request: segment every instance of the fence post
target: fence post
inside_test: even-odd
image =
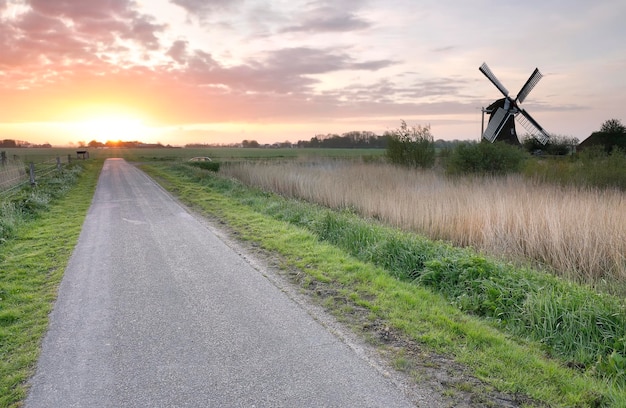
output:
[[[3,151],[1,152],[0,153],[0,159],[2,166],[5,166],[7,161],[7,158],[6,153],[7,152]]]
[[[68,154],[68,165],[71,161],[71,154]]]
[[[56,157],[57,170],[60,171],[62,170],[61,164],[61,160],[59,156]]]
[[[36,182],[35,181],[35,170],[34,163],[32,162],[30,162],[30,182],[31,186],[35,186]]]

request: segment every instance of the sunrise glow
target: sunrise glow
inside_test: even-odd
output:
[[[539,14],[523,3],[423,4],[408,0],[353,2],[308,1],[274,2],[264,0],[213,2],[178,0],[126,0],[89,2],[84,0],[0,0],[0,138],[63,145],[92,141],[127,140],[178,145],[189,143],[232,143],[251,138],[263,143],[308,140],[316,135],[357,130],[380,134],[398,127],[402,119],[411,125],[430,125],[434,138],[476,140],[480,130],[480,109],[501,96],[477,69],[485,61],[514,94],[537,66],[546,75],[525,104],[541,124],[552,133],[584,139],[610,117],[623,120],[626,87],[622,39],[626,37],[624,1],[575,2],[564,8],[558,4],[544,3]],[[515,15],[515,31],[502,15]]]
[[[133,141],[145,140],[150,134],[149,129],[144,125],[140,119],[124,117],[100,117],[86,120],[75,123],[74,125],[87,139],[94,140],[101,142],[122,140]]]

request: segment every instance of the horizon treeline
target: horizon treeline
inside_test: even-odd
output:
[[[294,143],[288,141],[269,144],[262,144],[255,140],[244,140],[239,143],[222,144],[214,143],[209,144],[205,143],[191,143],[183,146],[189,148],[216,147],[232,147],[255,148],[263,147],[282,148],[361,148],[386,149],[392,134],[386,131],[383,135],[378,135],[370,131],[350,131],[340,135],[331,133],[327,134],[318,134],[308,140],[300,140]],[[450,147],[462,142],[458,140],[448,141],[439,139],[434,141],[435,147],[439,148]]]

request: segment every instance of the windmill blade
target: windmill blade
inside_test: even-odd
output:
[[[487,128],[483,134],[484,138],[491,142],[493,142],[501,131],[503,127],[509,118],[512,113],[502,108],[498,108],[495,113],[491,118],[488,124]]]
[[[516,116],[516,118],[521,125],[534,137],[540,142],[544,145],[548,142],[550,138],[550,134],[535,120],[525,110],[520,108],[519,113],[524,117]]]
[[[508,96],[509,92],[503,85],[495,76],[489,68],[486,63],[483,63],[479,68],[480,71],[497,87],[504,96]]]
[[[519,92],[515,100],[522,103],[531,91],[543,76],[540,71],[536,68]]]

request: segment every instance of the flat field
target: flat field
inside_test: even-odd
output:
[[[360,158],[364,157],[379,158],[385,155],[385,149],[343,149],[297,148],[112,148],[108,149],[74,148],[14,148],[12,149],[0,149],[7,152],[7,156],[11,157],[16,156],[25,163],[45,161],[57,157],[66,159],[68,155],[76,159],[76,150],[87,150],[91,158],[106,158],[119,157],[131,161],[184,161],[194,157],[208,157],[222,161],[252,160],[265,159],[269,160],[325,157],[330,158]]]

